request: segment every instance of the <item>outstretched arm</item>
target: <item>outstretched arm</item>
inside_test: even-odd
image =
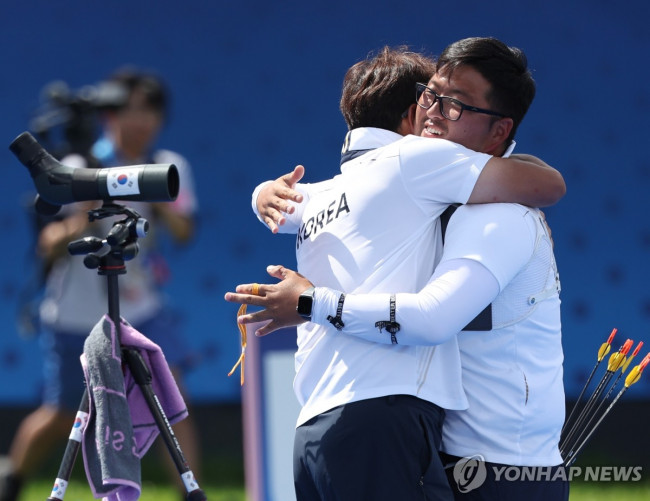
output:
[[[478,262],[467,259],[449,261],[438,269],[429,284],[418,293],[396,293],[396,320],[400,327],[398,342],[402,345],[432,345],[444,342],[457,333],[475,317],[499,292],[498,282],[491,273]],[[268,266],[269,274],[280,279],[280,283],[258,285],[258,295],[252,295],[253,284],[244,284],[237,286],[236,293],[227,292],[225,299],[230,302],[258,306],[264,309],[241,316],[237,322],[244,324],[271,321],[256,331],[257,336],[266,335],[278,329],[297,325],[306,321],[296,313],[298,296],[312,285],[310,281],[298,273],[281,266]],[[391,344],[391,337],[385,329],[376,326],[378,320],[389,320],[390,294],[383,293],[351,294],[345,296],[342,318],[345,324],[339,335],[349,335],[384,344]],[[336,312],[341,292],[324,287],[316,287],[311,322],[334,328],[329,319]]]
[[[303,200],[303,194],[296,190],[296,185],[300,179],[304,176],[304,167],[299,164],[293,171],[278,178],[276,180],[264,183],[257,188],[254,192],[252,201],[253,209],[259,219],[269,227],[273,233],[279,233],[279,227],[286,223],[286,219],[285,214],[293,214],[295,210],[295,204],[300,204]]]
[[[450,238],[441,262],[426,286],[417,293],[395,293],[395,317],[400,327],[397,342],[404,345],[422,345],[439,344],[458,332],[491,302],[505,286],[529,261],[535,246],[536,237],[530,228],[531,221],[522,217],[522,209],[510,204],[493,206],[466,206],[459,209],[462,219],[455,214],[449,224],[448,234]],[[233,302],[258,306],[262,309],[240,317],[239,322],[243,324],[271,321],[257,331],[257,335],[265,335],[277,329],[300,324],[306,321],[295,312],[299,295],[313,285],[307,278],[282,266],[270,266],[266,269],[272,277],[279,279],[280,283],[260,285],[258,295],[252,295],[253,284],[240,284],[234,293],[226,293],[225,300]],[[335,335],[353,335],[373,342],[391,343],[393,339],[380,329],[383,321],[390,320],[391,293],[348,294],[344,297],[342,320],[344,325],[339,334],[328,317],[336,317],[342,291],[316,286],[311,321],[329,328]],[[469,240],[459,240],[458,236],[468,231],[479,236]],[[451,246],[451,255],[446,254]],[[461,245],[454,245],[454,239]]]
[[[514,154],[507,158],[493,157],[486,164],[479,177],[467,203],[472,204],[498,202],[509,202],[518,203],[532,207],[546,207],[556,203],[566,194],[566,185],[562,176],[559,172],[538,158],[531,155]]]

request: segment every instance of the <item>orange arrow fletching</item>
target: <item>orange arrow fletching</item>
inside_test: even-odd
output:
[[[649,352],[646,356],[639,365],[640,365],[641,371],[643,371],[650,361],[650,354]]]
[[[609,338],[606,342],[602,344],[598,352],[598,356],[597,358],[598,362],[601,362],[606,355],[608,354],[611,348],[611,344],[618,329],[614,328],[610,334]]]
[[[619,351],[611,355],[608,364],[608,371],[615,372],[625,363],[626,359],[626,355],[634,341],[628,339],[625,343],[619,350]]]
[[[626,388],[634,384],[640,379],[641,373],[640,366],[638,365],[634,367],[633,368],[628,375],[625,380],[625,384],[624,384]]]
[[[627,339],[620,351],[623,355],[627,355],[632,347],[633,343],[633,340],[629,339]]]
[[[643,342],[639,342],[636,348],[632,354],[633,355],[629,356],[622,368],[622,373],[625,373],[628,367],[631,363],[632,361],[638,353],[643,345]]]
[[[607,370],[611,372],[616,372],[621,366],[625,361],[625,357],[620,351],[611,355],[608,364]]]
[[[626,377],[625,382],[625,386],[626,388],[637,382],[640,378],[643,371],[650,361],[650,352],[642,361],[639,365],[635,366],[630,372],[630,374]]]
[[[614,328],[610,334],[609,338],[608,339],[607,344],[611,344],[617,332],[617,328]]]
[[[607,343],[603,343],[600,348],[598,352],[598,356],[597,358],[598,362],[602,361],[604,357],[608,354],[611,348],[611,345]]]

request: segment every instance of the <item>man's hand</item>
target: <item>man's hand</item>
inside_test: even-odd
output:
[[[272,265],[267,267],[267,273],[281,281],[276,284],[258,284],[258,295],[253,295],[253,284],[242,284],[237,286],[235,293],[231,292],[225,293],[225,301],[262,307],[262,310],[240,316],[237,322],[244,325],[258,322],[271,321],[254,333],[258,336],[264,336],[278,329],[297,325],[306,321],[296,313],[296,309],[299,295],[314,284],[298,273],[279,265]]]
[[[297,165],[293,171],[280,177],[266,185],[259,193],[256,203],[258,212],[263,221],[267,224],[273,233],[279,232],[279,226],[283,225],[286,221],[282,213],[292,214],[296,208],[287,202],[292,201],[296,203],[302,202],[303,196],[294,189],[296,184],[304,176],[305,168],[301,165]]]

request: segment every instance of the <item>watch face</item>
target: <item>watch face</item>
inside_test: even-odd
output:
[[[314,289],[310,288],[301,294],[298,299],[297,312],[300,316],[307,319],[311,319],[313,300]]]

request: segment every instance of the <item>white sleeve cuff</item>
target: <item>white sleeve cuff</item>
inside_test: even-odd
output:
[[[251,202],[253,211],[257,218],[261,222],[268,228],[268,225],[264,222],[259,213],[257,207],[257,200],[259,196],[260,191],[266,186],[273,181],[268,180],[260,184],[254,189]]]

